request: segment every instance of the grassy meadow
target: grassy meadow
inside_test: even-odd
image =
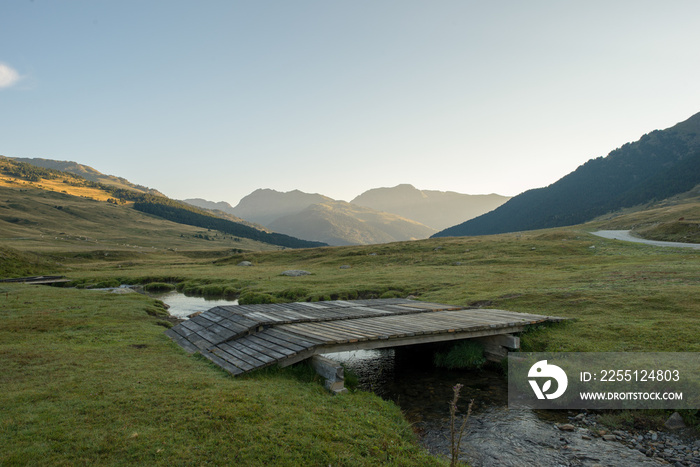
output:
[[[253,465],[439,465],[446,461],[430,457],[418,447],[414,433],[398,407],[369,393],[356,392],[336,397],[326,393],[316,376],[304,365],[283,369],[273,368],[235,379],[203,358],[186,354],[162,333],[169,324],[158,302],[139,294],[114,294],[89,288],[122,284],[168,283],[189,294],[238,297],[247,302],[271,302],[413,296],[419,300],[569,317],[569,322],[530,329],[521,336],[524,351],[700,351],[700,250],[663,248],[599,238],[586,231],[613,221],[576,227],[483,237],[445,238],[387,244],[298,250],[258,251],[255,245],[134,214],[132,224],[114,214],[119,207],[86,200],[95,217],[87,216],[77,202],[59,193],[48,193],[43,204],[18,192],[1,203],[28,207],[0,229],[0,277],[56,273],[66,275],[77,289],[0,283],[0,355],[4,370],[0,378],[0,441],[0,465],[142,464],[147,465],[224,464]],[[312,275],[297,277],[280,276],[287,269],[304,269]],[[237,266],[244,259],[254,266]],[[55,228],[45,223],[57,219]]]

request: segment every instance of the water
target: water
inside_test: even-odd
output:
[[[507,406],[507,381],[502,371],[497,367],[480,370],[449,370],[434,367],[432,360],[432,348],[428,346],[415,346],[408,348],[365,350],[329,354],[325,356],[345,365],[346,369],[357,376],[359,389],[371,391],[387,400],[391,400],[399,405],[411,422],[434,421],[443,421],[449,417],[449,403],[453,397],[453,387],[458,383],[463,385],[458,406],[466,411],[470,400],[474,400],[473,411],[478,412],[494,406],[503,407]]]
[[[203,297],[187,296],[181,293],[174,291],[163,293],[149,293],[148,295],[162,301],[170,307],[168,311],[172,316],[183,319],[187,319],[189,315],[198,312],[205,312],[212,308],[219,306],[223,306],[238,305],[238,300],[212,299],[208,299]]]
[[[444,458],[450,455],[450,417],[449,404],[453,397],[453,387],[459,383],[463,385],[458,403],[457,426],[464,420],[470,401],[474,401],[462,442],[460,459],[476,467],[498,466],[519,467],[527,466],[554,467],[565,465],[580,465],[584,466],[611,465],[633,467],[659,465],[638,451],[629,449],[621,443],[605,441],[599,438],[582,438],[582,432],[563,432],[556,428],[555,423],[569,423],[568,416],[575,414],[565,411],[539,411],[507,409],[507,378],[497,365],[481,370],[448,370],[434,367],[431,362],[432,348],[428,345],[390,349],[368,350],[327,354],[328,358],[343,363],[346,369],[358,376],[358,388],[370,391],[399,405],[425,448],[434,455]]]

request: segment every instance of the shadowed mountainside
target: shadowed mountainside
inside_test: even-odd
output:
[[[700,112],[687,120],[665,130],[657,130],[645,135],[636,142],[626,144],[603,157],[590,160],[574,171],[548,187],[530,190],[515,197],[493,211],[437,233],[433,237],[484,235],[565,226],[586,222],[606,213],[663,199],[688,191],[700,182]]]

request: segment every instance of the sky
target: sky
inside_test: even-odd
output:
[[[0,155],[74,161],[155,189],[175,199],[202,198],[235,204],[254,189],[299,190],[348,201],[368,189],[408,183],[420,189],[514,196],[526,190],[549,185],[592,158],[599,157],[654,130],[668,128],[700,111],[700,1],[548,1],[392,0],[317,1],[305,0],[137,0],[17,0],[0,2]]]

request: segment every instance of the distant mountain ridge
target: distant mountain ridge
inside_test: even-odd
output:
[[[226,211],[242,218],[262,225],[270,230],[305,239],[327,243],[334,246],[357,244],[382,243],[422,238],[426,238],[436,231],[415,221],[393,214],[378,211],[342,201],[338,201],[324,195],[307,193],[297,190],[282,192],[270,189],[258,189],[242,199],[237,206]],[[224,207],[217,203],[209,204]]]
[[[465,195],[453,192],[427,191],[418,190],[411,185],[404,184],[391,188],[380,188],[368,191],[358,196],[351,202],[339,201],[323,195],[306,193],[296,190],[285,193],[270,189],[259,189],[246,196],[232,209],[228,203],[216,203],[203,200],[185,200],[201,207],[218,208],[246,220],[260,224],[272,230],[293,236],[335,245],[382,243],[426,238],[444,226],[482,214],[504,203],[510,198],[498,195]]]
[[[321,203],[310,205],[300,212],[280,217],[268,225],[272,230],[285,233],[292,236],[327,243],[331,245],[374,244],[405,240],[411,240],[427,238],[436,231],[424,225],[397,215],[378,211],[342,201],[328,201]]]
[[[548,187],[529,190],[513,198],[495,210],[437,233],[433,237],[483,235],[557,227],[582,223],[609,212],[667,198],[690,190],[700,182],[700,112],[686,120],[666,130],[655,130],[635,142],[626,144],[603,157],[590,160],[572,172]]]
[[[294,190],[287,192],[281,192],[271,189],[258,189],[240,200],[240,202],[232,209],[231,213],[244,219],[267,226],[280,217],[301,212],[309,206],[335,200],[323,195],[306,193],[298,190]]]
[[[479,195],[464,194],[450,191],[420,190],[409,184],[401,184],[392,188],[378,188],[369,190],[354,198],[350,203],[382,211],[392,213],[417,221],[436,230],[440,230],[480,215],[495,209],[508,201],[510,197],[495,194]]]

